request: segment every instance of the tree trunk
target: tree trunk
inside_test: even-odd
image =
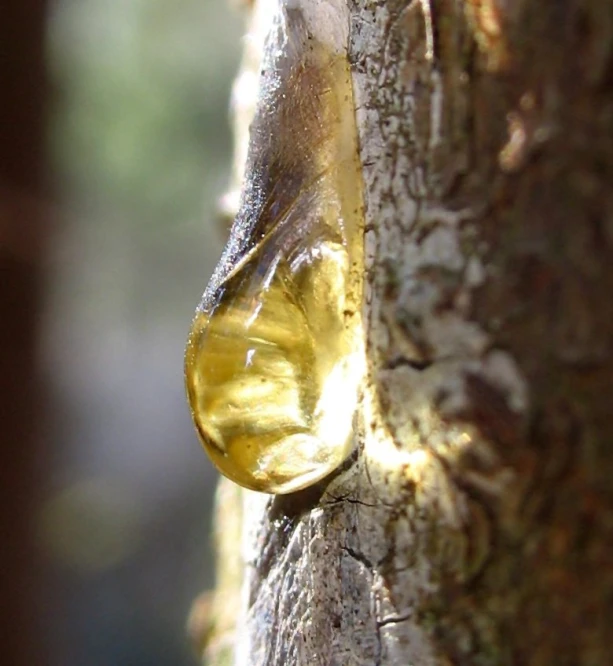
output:
[[[40,425],[44,417],[42,399],[38,336],[42,306],[43,269],[47,234],[47,213],[44,201],[45,161],[45,106],[47,89],[44,40],[47,3],[43,0],[10,0],[2,3],[2,19],[0,23],[0,95],[0,440],[3,458],[0,491],[0,524],[2,528],[2,546],[0,550],[0,569],[2,573],[2,593],[0,607],[1,663],[13,666],[23,666],[42,663],[40,602],[41,596],[39,568],[35,551],[33,522],[41,476]]]
[[[613,238],[613,16],[612,0],[293,0],[314,26],[331,21],[349,21],[347,52],[352,73],[365,202],[365,327],[368,368],[355,429],[356,452],[334,478],[292,495],[271,497],[220,484],[218,521],[220,577],[212,602],[205,653],[211,664],[250,666],[363,666],[613,664],[609,639],[613,632]],[[257,48],[247,57],[245,67],[258,71]],[[272,15],[269,2],[260,2],[261,16]]]

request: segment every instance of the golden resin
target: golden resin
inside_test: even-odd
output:
[[[342,463],[352,449],[352,425],[363,368],[361,315],[363,252],[362,192],[350,74],[344,47],[336,49],[313,38],[299,10],[282,9],[268,40],[259,101],[251,131],[245,184],[240,207],[227,247],[200,304],[191,329],[186,354],[186,387],[194,421],[207,454],[222,473],[247,488],[274,493],[289,493],[309,485],[326,476]]]

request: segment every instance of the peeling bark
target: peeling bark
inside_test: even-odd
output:
[[[363,390],[356,428],[356,452],[333,478],[294,495],[274,498],[239,490],[220,504],[219,536],[222,543],[220,586],[212,599],[210,623],[230,606],[234,617],[221,628],[215,625],[205,654],[211,664],[336,666],[478,664],[482,665],[611,664],[609,637],[613,631],[613,408],[613,189],[613,2],[598,0],[515,1],[487,0],[361,0],[313,2],[347,17],[366,208],[366,300],[368,380]],[[224,528],[227,512],[242,517],[242,549]],[[226,561],[242,560],[243,580],[223,575]],[[230,492],[222,481],[220,498]]]

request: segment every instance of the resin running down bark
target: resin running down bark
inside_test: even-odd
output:
[[[314,36],[301,10],[281,4],[266,45],[258,104],[250,135],[250,146],[240,210],[231,231],[229,242],[200,304],[191,329],[186,355],[186,384],[192,415],[205,449],[221,472],[246,488],[285,494],[310,485],[333,471],[350,454],[352,423],[364,366],[361,315],[363,259],[363,206],[351,80],[346,54],[347,26],[331,25],[329,41]]]

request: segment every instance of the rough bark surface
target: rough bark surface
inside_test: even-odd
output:
[[[609,0],[350,0],[337,11],[348,11],[349,41],[365,192],[367,258],[365,314],[369,371],[356,426],[356,453],[333,479],[291,496],[273,498],[220,486],[220,586],[211,602],[211,639],[203,652],[210,663],[249,666],[369,666],[613,664],[609,642],[613,626],[613,298],[613,3]],[[242,549],[223,518],[242,519]],[[242,560],[243,582],[226,571]]]

